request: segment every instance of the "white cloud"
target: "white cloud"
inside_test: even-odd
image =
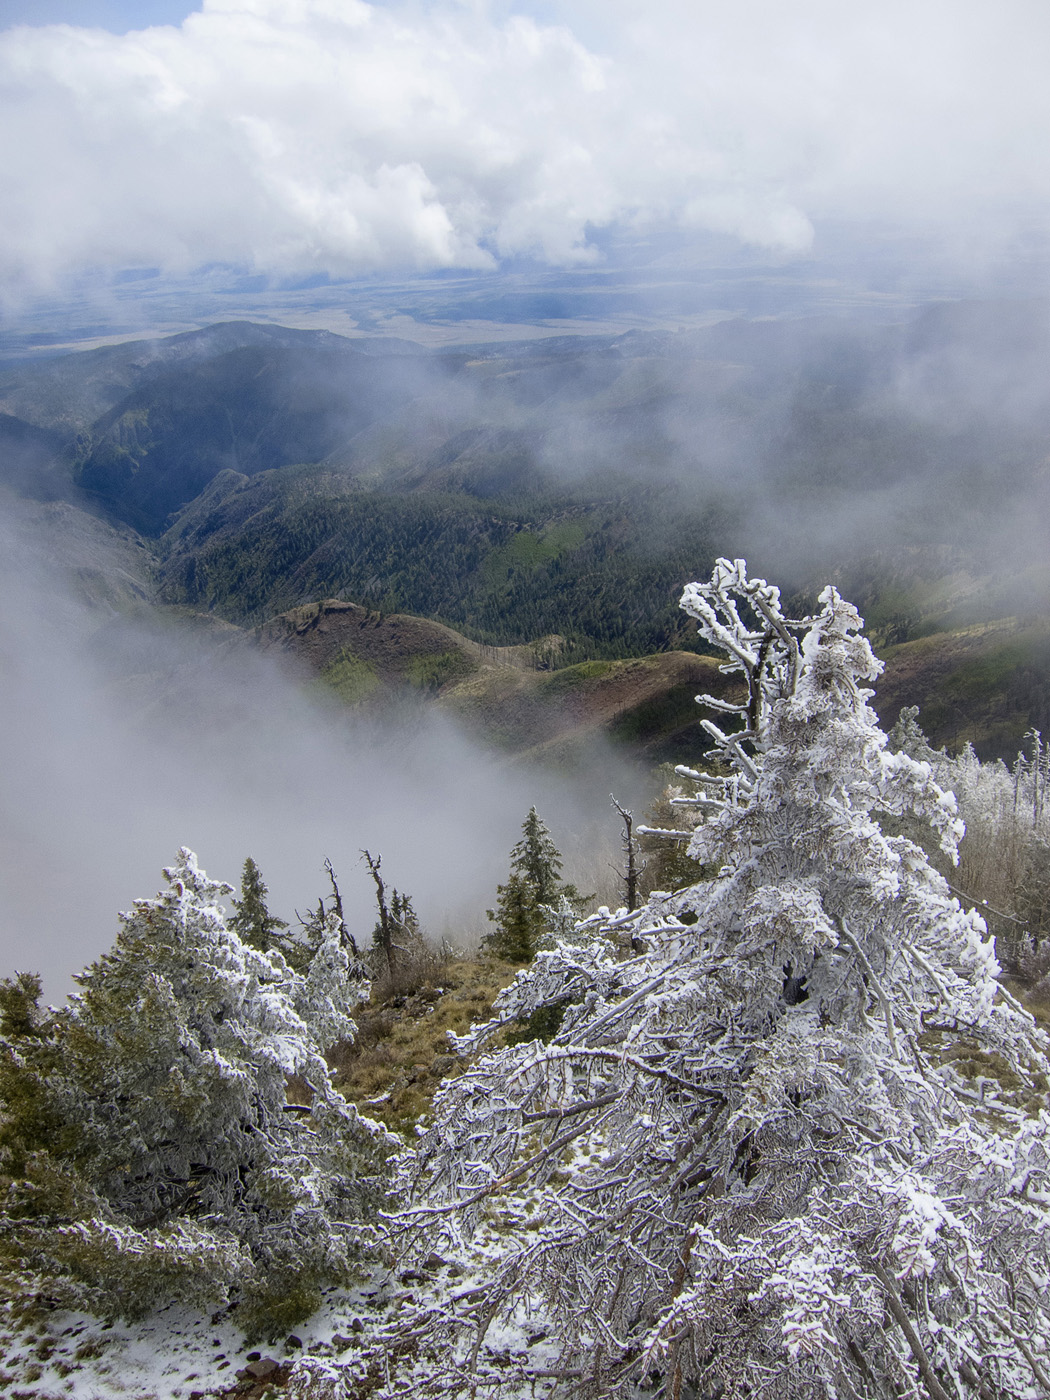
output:
[[[0,279],[34,282],[88,266],[155,265],[182,271],[212,260],[245,263],[264,270],[349,272],[378,267],[487,266],[498,256],[528,253],[559,262],[588,257],[587,228],[621,222],[709,228],[777,249],[805,250],[815,221],[828,217],[943,220],[946,226],[990,224],[1043,209],[1050,194],[1050,92],[1044,78],[1050,50],[1050,12],[1040,0],[856,0],[649,0],[554,0],[541,20],[476,1],[379,5],[360,0],[209,0],[181,25],[120,34],[61,26],[0,32]]]
[[[316,704],[263,655],[212,646],[191,634],[93,615],[73,595],[74,582],[57,571],[55,549],[65,549],[71,561],[112,564],[104,526],[93,533],[46,507],[20,506],[0,497],[0,976],[19,968],[41,972],[48,998],[67,994],[69,975],[108,948],[117,929],[116,911],[157,890],[160,868],[188,843],[215,877],[236,883],[246,854],[258,860],[270,888],[273,910],[286,918],[310,908],[328,888],[321,861],[330,855],[339,873],[348,919],[360,946],[367,947],[375,917],[374,890],[359,866],[363,846],[383,855],[387,877],[412,895],[425,925],[436,938],[446,926],[458,941],[486,927],[484,915],[530,804],[544,813],[583,888],[592,864],[607,871],[606,836],[615,841],[606,795],[611,785],[626,802],[645,802],[643,777],[611,751],[597,745],[591,769],[565,775],[484,752],[438,713],[391,710],[383,722]]]

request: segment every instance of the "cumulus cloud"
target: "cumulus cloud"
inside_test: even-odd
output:
[[[7,137],[0,152],[0,277],[37,282],[85,267],[155,265],[177,271],[220,260],[280,273],[353,273],[374,268],[486,267],[507,256],[530,255],[561,263],[592,257],[588,231],[613,224],[672,224],[718,231],[789,253],[807,249],[815,220],[830,217],[922,217],[969,228],[1025,215],[1050,194],[1046,60],[1050,13],[1039,1],[867,0],[848,6],[833,0],[653,0],[645,7],[617,0],[550,0],[539,17],[479,0],[383,5],[357,0],[207,0],[186,22],[118,35],[68,26],[18,27],[0,34],[0,114]]]

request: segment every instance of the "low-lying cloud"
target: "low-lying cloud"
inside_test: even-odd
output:
[[[387,881],[411,895],[429,933],[467,942],[481,930],[529,805],[536,804],[581,881],[593,877],[596,848],[615,850],[618,831],[607,803],[610,786],[628,802],[641,798],[639,773],[603,751],[590,776],[564,777],[487,755],[431,710],[391,725],[370,724],[316,705],[264,658],[244,645],[226,647],[162,625],[86,611],[51,565],[41,567],[38,520],[27,534],[13,526],[17,511],[0,526],[0,972],[39,970],[52,999],[70,991],[69,976],[108,948],[118,928],[116,913],[161,887],[160,872],[183,843],[192,846],[210,875],[237,884],[245,855],[253,855],[270,887],[270,908],[290,921],[329,891],[322,859],[334,861],[353,934],[367,948],[375,920],[374,892],[359,859],[363,846],[383,856]]]
[[[815,221],[833,217],[935,223],[963,256],[1011,235],[1041,210],[1050,191],[1049,92],[1045,80],[1050,12],[1035,0],[834,3],[830,0],[655,1],[642,8],[625,0],[550,0],[534,17],[523,7],[454,0],[383,5],[357,0],[207,0],[186,22],[119,35],[68,26],[19,27],[0,33],[0,115],[6,135],[0,154],[0,276],[9,297],[19,280],[37,285],[80,269],[155,266],[176,272],[218,260],[282,275],[392,268],[486,267],[522,254],[560,263],[591,259],[590,231],[612,225],[696,227],[795,254],[808,249]]]

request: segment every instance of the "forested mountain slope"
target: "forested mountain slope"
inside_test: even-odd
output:
[[[235,622],[257,622],[304,601],[339,595],[377,609],[429,615],[492,645],[525,644],[550,631],[562,634],[573,657],[624,656],[655,650],[686,636],[673,605],[677,587],[695,559],[707,557],[716,527],[703,511],[683,511],[673,490],[604,483],[601,496],[566,492],[484,498],[465,493],[371,489],[322,467],[301,467],[246,478],[225,474],[161,539],[160,589],[163,600],[216,611]]]
[[[747,553],[806,604],[819,574],[855,596],[882,651],[892,646],[887,704],[919,702],[938,741],[973,738],[988,752],[1011,753],[1028,726],[1042,723],[1048,658],[1038,617],[1050,597],[1050,576],[1040,529],[1050,488],[1050,393],[1042,370],[1050,341],[1044,304],[936,305],[902,326],[856,321],[725,321],[701,331],[575,337],[430,352],[403,342],[239,323],[8,367],[0,373],[0,479],[20,497],[72,507],[146,543],[149,586],[159,601],[255,627],[288,610],[334,597],[378,613],[429,618],[484,646],[525,646],[557,633],[561,666],[696,649],[675,606],[681,585],[720,553]]]

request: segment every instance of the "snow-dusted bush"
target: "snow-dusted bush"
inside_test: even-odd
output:
[[[1029,753],[1019,753],[1010,768],[1000,760],[982,762],[968,743],[957,756],[931,746],[920,728],[918,707],[905,707],[888,737],[889,745],[929,764],[937,781],[954,792],[967,829],[952,882],[955,891],[978,906],[995,934],[997,955],[1006,967],[1033,985],[1043,978],[1050,955],[1050,808],[1045,800],[1050,778],[1050,750],[1037,730],[1028,734]]]
[[[38,1297],[97,1312],[134,1316],[173,1296],[196,1303],[238,1302],[238,1318],[247,1331],[280,1330],[314,1309],[322,1285],[345,1278],[365,1236],[361,1224],[384,1196],[386,1138],[333,1088],[322,1050],[353,1035],[352,1005],[361,992],[351,981],[336,919],[305,976],[293,972],[278,952],[259,953],[227,926],[219,902],[231,889],[208,878],[185,847],[167,873],[169,888],[125,914],[114,948],[78,978],[80,989],[64,1010],[41,1012],[29,978],[7,985],[0,1056],[0,1165],[7,1191],[0,1240],[2,1287],[9,1297]],[[288,1106],[286,1087],[292,1074],[309,1084],[313,1103],[308,1113]]]
[[[716,877],[591,923],[592,941],[544,950],[501,997],[497,1021],[475,1031],[460,1048],[481,1047],[499,1024],[557,1005],[564,1013],[554,1038],[493,1050],[438,1093],[433,1124],[401,1166],[402,1181],[413,1202],[397,1224],[419,1249],[458,1248],[486,1218],[504,1232],[501,1257],[453,1304],[414,1324],[414,1338],[462,1349],[463,1365],[443,1368],[448,1392],[498,1391],[521,1369],[563,1396],[760,1397],[1033,1397],[1050,1389],[1048,1064],[1034,1022],[999,987],[993,950],[981,918],[960,906],[917,844],[882,830],[879,818],[923,817],[950,858],[962,833],[953,798],[934,782],[929,764],[888,750],[864,686],[879,673],[854,608],[828,587],[815,617],[785,618],[777,589],[720,559],[709,583],[689,585],[681,603],[747,684],[740,706],[706,700],[729,719],[707,725],[725,764],[721,780],[696,774],[692,809],[704,814],[688,851]],[[547,1345],[512,1366],[482,1339],[494,1323],[528,1314]]]

